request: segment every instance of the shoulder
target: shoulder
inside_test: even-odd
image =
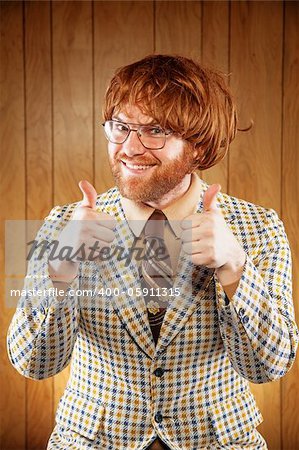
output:
[[[273,218],[278,218],[278,214],[274,209],[265,207],[224,193],[220,193],[219,196],[220,205],[222,206],[233,215],[241,217],[249,217],[255,220],[260,221],[264,221],[273,220]]]
[[[275,210],[271,208],[267,208],[239,198],[223,193],[218,193],[219,206],[226,217],[240,228],[250,233],[254,236],[256,233],[265,235],[269,238],[274,237],[277,229],[283,227],[282,221]]]

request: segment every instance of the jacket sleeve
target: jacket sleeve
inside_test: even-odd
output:
[[[246,263],[238,286],[232,298],[228,300],[221,284],[215,275],[216,292],[220,331],[225,347],[232,365],[239,374],[253,383],[265,383],[279,378],[285,375],[294,362],[298,341],[298,330],[295,322],[292,295],[292,280],[291,257],[289,245],[282,221],[278,217],[274,210],[268,210],[261,230],[256,234],[260,236],[252,238],[252,234],[248,232],[251,239],[257,239],[260,243],[251,254],[247,251]]]
[[[48,261],[51,244],[56,238],[70,216],[67,208],[56,207],[50,213],[38,233],[35,242],[40,245],[30,258],[21,297],[8,330],[7,343],[8,354],[11,362],[18,372],[29,378],[42,379],[52,376],[60,372],[68,365],[76,339],[79,321],[79,309],[76,298],[72,293],[78,289],[79,283],[79,276],[69,285],[64,298],[58,300],[55,296],[55,289],[48,272]]]

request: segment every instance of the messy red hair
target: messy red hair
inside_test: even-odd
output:
[[[178,134],[192,146],[200,150],[199,158],[194,162],[194,168],[204,170],[213,166],[224,158],[231,142],[235,136],[237,128],[237,119],[235,106],[230,92],[226,84],[224,76],[221,72],[209,69],[191,59],[182,56],[160,55],[149,55],[141,60],[118,69],[111,80],[105,95],[103,114],[105,120],[111,120],[113,115],[121,110],[125,110],[127,105],[137,105],[143,113],[151,117],[164,128],[169,129]]]

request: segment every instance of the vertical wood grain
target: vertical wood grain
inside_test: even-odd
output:
[[[282,177],[282,217],[285,224],[292,251],[293,267],[293,294],[297,323],[299,323],[299,308],[298,304],[299,294],[299,282],[298,278],[299,268],[299,244],[298,235],[299,213],[298,201],[299,195],[299,133],[298,129],[299,119],[299,107],[298,103],[299,93],[299,2],[285,2],[284,51],[283,117],[283,145],[282,162],[283,166]],[[282,380],[282,450],[292,450],[299,447],[299,391],[298,387],[299,373],[299,360],[298,355],[296,361],[291,371]]]
[[[243,198],[254,203],[273,208],[280,214],[281,182],[281,109],[282,87],[282,37],[283,11],[281,2],[231,2],[231,41],[230,45],[231,61],[231,83],[239,105],[241,126],[246,126],[253,118],[254,126],[250,132],[240,133],[231,147],[229,163],[229,178],[230,194]],[[264,417],[264,423],[258,428],[266,439],[270,450],[276,450],[280,448],[281,425],[280,381],[267,384],[250,386]]]
[[[227,74],[229,73],[229,3],[226,1],[212,1],[208,2],[203,2],[202,23],[202,62],[209,67],[215,68]],[[227,155],[224,160],[212,168],[202,172],[202,178],[210,184],[217,182],[221,184],[223,193],[228,191],[228,163],[229,155]],[[230,81],[229,76],[227,76],[227,85]]]
[[[45,217],[53,206],[52,167],[52,77],[51,56],[50,1],[41,2],[27,1],[25,5],[25,47],[26,57],[25,61],[26,73],[26,118],[27,130],[26,137],[27,143],[26,147],[27,183],[27,219],[41,219]]]
[[[1,203],[0,213],[1,217],[1,241],[4,242],[4,229],[5,219],[25,219],[25,155],[24,132],[25,127],[24,104],[24,83],[23,20],[23,7],[21,2],[7,2],[0,2],[1,39],[0,44],[0,74],[1,102],[0,139],[1,161],[0,167],[1,179],[1,189],[0,193]],[[6,307],[5,290],[4,246],[1,246],[0,264],[1,268],[1,303],[0,326],[1,348],[0,372],[1,378],[1,447],[5,450],[24,450],[26,440],[26,418],[25,414],[26,398],[25,379],[15,371],[8,360],[6,348],[6,333],[15,309]]]
[[[26,138],[26,156],[27,216],[28,220],[42,219],[46,216],[52,207],[52,138],[51,71],[51,41],[50,18],[50,2],[25,2],[25,57],[26,123],[27,127]],[[53,427],[53,378],[38,382],[26,379],[27,391],[26,414],[27,418],[27,448],[31,450],[39,450],[46,448],[46,444]]]
[[[236,95],[240,113],[240,127],[246,127],[253,118],[254,125],[251,131],[244,133],[240,132],[232,146],[230,157],[230,184],[233,191],[243,198],[265,206],[274,208],[280,212],[281,178],[280,180],[281,162],[280,146],[281,138],[281,97],[282,89],[281,85],[282,57],[282,27],[283,19],[281,2],[231,2],[231,85]]]
[[[102,115],[102,106],[104,93],[107,87],[108,82],[117,68],[146,56],[153,52],[153,3],[149,1],[124,2],[118,1],[112,2],[108,1],[94,2],[94,79],[95,93],[94,100],[95,120],[94,124],[95,128],[95,184],[98,192],[102,192],[114,185],[114,181],[111,172],[107,156],[107,142],[103,132],[101,124],[103,120]]]
[[[90,1],[79,1],[77,2],[52,2],[52,9],[53,71],[53,128],[54,150],[54,204],[63,204],[82,199],[77,183],[82,179],[92,180],[93,172],[93,134],[92,121],[93,113],[92,100],[93,96],[92,87],[92,5]],[[64,371],[54,377],[54,409],[55,411],[69,376],[69,366]]]
[[[92,7],[91,1],[80,1],[72,2],[52,2],[53,44],[53,88],[54,140],[54,202],[60,204],[75,201],[80,197],[78,183],[82,178],[91,179],[93,173],[92,166],[92,145],[93,141],[92,112]]]
[[[155,4],[155,27],[156,31],[155,46],[156,53],[160,53],[181,54],[185,56],[197,59],[201,57],[201,1],[157,1]]]

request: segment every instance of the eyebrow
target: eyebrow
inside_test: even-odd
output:
[[[152,121],[147,123],[138,123],[126,122],[125,119],[121,119],[120,117],[116,116],[112,116],[112,120],[120,121],[120,122],[131,125],[152,125],[156,124],[154,125],[159,125],[153,118]]]

